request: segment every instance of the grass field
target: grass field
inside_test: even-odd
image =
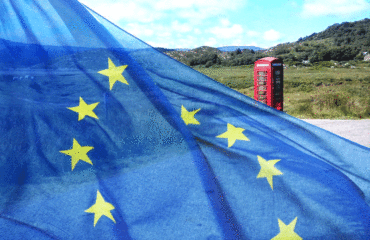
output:
[[[315,66],[313,67],[291,67],[284,70],[284,111],[289,114],[297,118],[320,119],[370,119],[370,63],[364,62],[357,62],[354,68],[347,68],[343,67],[337,68],[331,68]],[[228,67],[212,68],[193,68],[196,70],[252,98],[254,97],[253,70],[253,65],[247,66]]]

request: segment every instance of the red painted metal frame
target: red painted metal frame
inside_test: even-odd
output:
[[[262,102],[278,110],[283,111],[283,62],[277,58],[269,57],[268,57],[257,60],[255,63],[254,72],[254,99],[258,101]]]

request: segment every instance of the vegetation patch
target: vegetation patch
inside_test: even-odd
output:
[[[355,69],[342,68],[340,69],[334,69],[328,68],[324,70],[316,70],[311,67],[297,69],[295,68],[289,68],[284,70],[284,111],[292,116],[300,118],[309,118],[346,119],[370,119],[370,68],[367,68],[367,64],[361,64]],[[199,71],[232,88],[249,97],[254,98],[253,65],[248,66],[212,68],[195,68]]]

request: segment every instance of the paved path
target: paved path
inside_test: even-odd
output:
[[[340,120],[318,119],[300,119],[302,120],[326,130],[334,133],[335,134],[367,147],[370,147],[370,120]]]

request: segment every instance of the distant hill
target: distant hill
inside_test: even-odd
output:
[[[192,49],[186,48],[177,48],[173,50],[180,51],[189,51]]]
[[[161,52],[165,53],[166,52],[172,51],[176,51],[176,49],[170,49],[158,47],[156,48],[154,48]]]
[[[218,47],[219,50],[225,52],[235,51],[235,50],[239,49],[243,50],[246,49],[255,50],[253,51],[265,50],[265,49],[253,46],[227,46],[223,47]]]
[[[256,51],[262,50],[266,50],[265,49],[253,46],[225,46],[223,47],[218,47],[217,49],[223,52],[229,52],[234,51],[238,49],[245,50],[243,49],[248,49]],[[198,48],[193,49],[185,48],[180,48],[170,49],[157,47],[156,49],[162,52],[179,51],[183,52],[188,51],[194,50]]]

